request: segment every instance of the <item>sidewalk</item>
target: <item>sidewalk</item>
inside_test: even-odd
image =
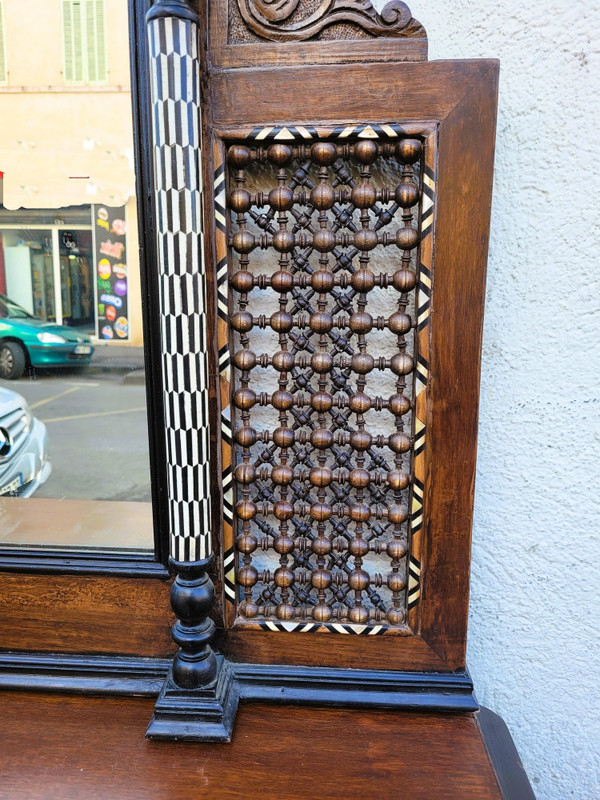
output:
[[[91,363],[86,371],[88,375],[96,374],[119,373],[123,375],[123,383],[141,384],[145,383],[145,374],[144,355],[142,347],[117,346],[98,344],[94,346],[94,352]]]

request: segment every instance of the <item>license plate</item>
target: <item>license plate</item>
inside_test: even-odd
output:
[[[0,496],[12,493],[18,490],[22,486],[23,482],[23,478],[20,473],[18,476],[9,483],[0,488]]]
[[[93,351],[92,350],[91,346],[87,345],[80,345],[75,347],[74,352],[76,354],[81,355],[85,354],[89,354]]]

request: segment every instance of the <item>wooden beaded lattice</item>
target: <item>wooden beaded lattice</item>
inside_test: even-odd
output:
[[[228,149],[231,270],[231,326],[233,435],[236,532],[236,578],[239,589],[238,613],[245,619],[403,627],[406,619],[409,535],[408,524],[412,472],[415,348],[415,295],[423,146],[418,138],[404,138],[394,143],[364,139],[348,145],[325,141],[312,144],[275,143],[266,148],[237,144]],[[391,380],[391,392],[379,391]]]

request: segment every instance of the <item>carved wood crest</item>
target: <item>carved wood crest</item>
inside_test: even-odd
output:
[[[415,37],[424,35],[424,30],[420,23],[414,19],[408,6],[400,0],[391,0],[380,13],[374,9],[370,0],[322,0],[321,4],[306,18],[295,21],[289,21],[300,4],[300,0],[237,0],[239,11],[248,28],[263,39],[282,42],[305,41],[317,36],[327,27],[341,23],[348,23],[356,25],[370,35],[380,37]]]

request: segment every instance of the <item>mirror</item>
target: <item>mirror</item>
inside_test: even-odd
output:
[[[127,0],[65,0],[60,3],[36,4],[36,13],[24,18],[19,4],[0,1],[0,201],[0,543],[12,546],[153,549],[153,534],[133,145],[129,52]]]

